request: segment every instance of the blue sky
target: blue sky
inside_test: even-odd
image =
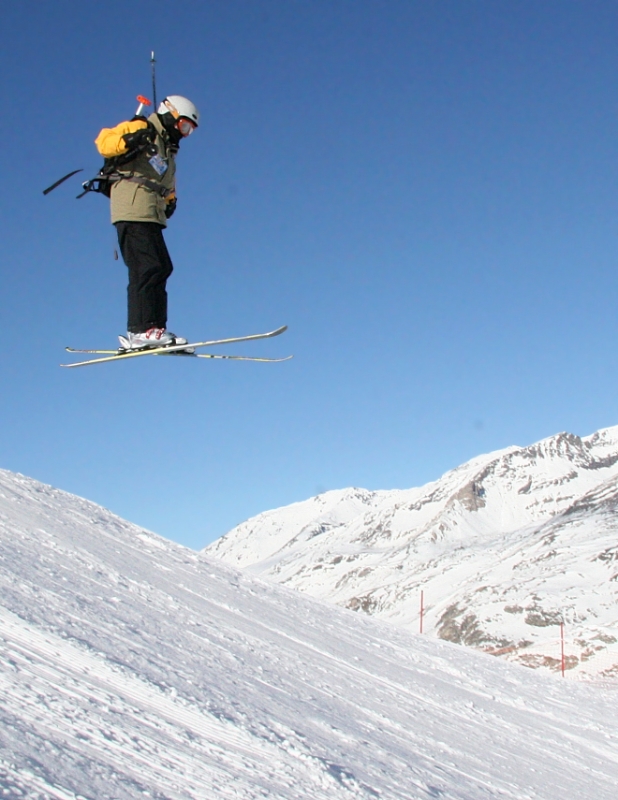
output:
[[[375,0],[218,0],[214,2],[25,2],[3,5],[0,20],[3,115],[2,278],[0,309],[6,347],[2,354],[0,465],[84,496],[171,539],[198,549],[251,515],[331,489],[355,485],[373,489],[418,486],[481,452],[533,441],[566,429],[581,436],[617,423],[618,191],[618,7],[615,3]],[[179,204],[166,236],[176,270],[169,283],[171,329],[192,339],[240,335],[290,325],[281,339],[227,350],[239,354],[296,355],[292,362],[270,365],[147,358],[80,370],[61,370],[65,346],[114,346],[125,325],[126,269],[112,258],[115,241],[106,200],[92,195],[76,202],[77,178],[43,198],[42,189],[74,167],[93,175],[101,163],[92,142],[100,129],[132,116],[138,93],[150,95],[149,54],[156,51],[158,94],[184,93],[201,108],[201,129],[183,144],[178,160]]]

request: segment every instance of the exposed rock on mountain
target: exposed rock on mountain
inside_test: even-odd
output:
[[[287,507],[263,513],[239,526],[205,550],[211,555],[264,577],[360,612],[371,614],[418,632],[420,625],[420,604],[423,591],[423,630],[430,635],[486,650],[530,666],[561,667],[560,622],[565,624],[567,662],[572,674],[618,676],[618,517],[618,426],[582,438],[564,432],[528,447],[512,447],[474,459],[423,487],[406,490],[370,492],[356,488],[330,492]]]

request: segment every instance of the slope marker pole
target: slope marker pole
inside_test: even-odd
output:
[[[423,632],[423,627],[424,605],[424,590],[421,590],[420,597],[420,620],[419,631],[421,635]]]

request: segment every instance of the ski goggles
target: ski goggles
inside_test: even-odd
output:
[[[197,127],[195,123],[187,118],[182,117],[177,120],[176,126],[179,131],[183,137],[189,136],[195,129]]]

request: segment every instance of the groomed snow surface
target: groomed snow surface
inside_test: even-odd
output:
[[[457,645],[418,635],[266,582],[137,528],[93,504],[14,474],[0,471],[0,796],[6,798],[168,798],[314,800],[482,800],[486,798],[614,800],[618,795],[617,691],[586,686],[497,660]]]

